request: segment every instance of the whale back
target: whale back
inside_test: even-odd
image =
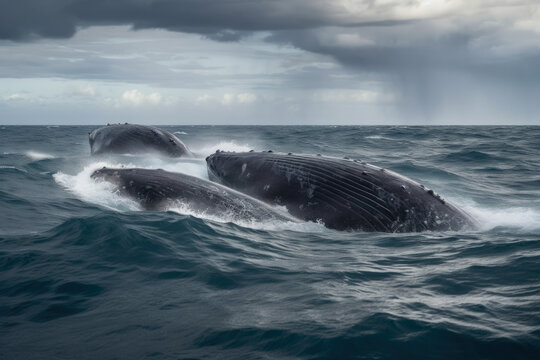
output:
[[[248,194],[268,203],[285,206],[292,215],[305,220],[314,221],[321,221],[328,227],[340,230],[351,230],[389,232],[405,232],[458,230],[466,226],[472,226],[474,221],[470,216],[436,194],[410,179],[396,173],[368,164],[356,161],[329,157],[261,152],[238,153],[218,152],[207,157],[209,177],[225,185]]]
[[[102,168],[92,173],[92,178],[104,180],[114,184],[120,192],[139,202],[144,209],[151,210],[167,210],[170,205],[175,203],[186,205],[192,210],[206,214],[219,216],[228,215],[244,220],[249,221],[277,220],[292,221],[298,221],[284,212],[273,208],[258,200],[213,182],[184,174],[165,171],[161,169],[119,168]]]
[[[152,152],[171,157],[192,156],[185,144],[174,135],[164,130],[155,127],[149,126],[130,124],[116,124],[109,125],[96,129],[89,133],[89,141],[92,155],[105,154],[138,154]]]

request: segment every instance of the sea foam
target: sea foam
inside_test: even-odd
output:
[[[55,156],[50,154],[33,151],[28,151],[23,154],[33,160],[40,160],[51,159],[55,158]]]

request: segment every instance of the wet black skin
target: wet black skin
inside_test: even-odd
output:
[[[89,133],[89,141],[92,155],[107,154],[133,154],[156,153],[163,156],[172,157],[189,157],[193,156],[184,143],[171,133],[155,127],[149,126],[130,124],[126,124],[109,125],[98,128]]]
[[[354,160],[310,155],[301,155],[266,152],[256,152],[236,153],[219,151],[206,158],[210,179],[271,204],[285,206],[291,215],[309,221],[322,221],[327,227],[340,230],[351,230],[377,232],[455,231],[467,228],[474,228],[476,224],[471,216],[443,199],[439,195],[408,178],[393,172],[368,164]]]
[[[91,177],[97,180],[107,181],[114,184],[121,193],[139,202],[144,209],[151,210],[167,210],[168,206],[177,202],[183,205],[187,205],[192,210],[202,212],[211,215],[226,215],[236,217],[241,220],[252,221],[278,220],[287,221],[299,221],[283,211],[275,209],[260,201],[216,183],[184,174],[169,172],[159,169],[121,168],[102,168],[94,172]]]

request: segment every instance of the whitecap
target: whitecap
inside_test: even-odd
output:
[[[51,159],[55,158],[55,156],[50,154],[33,151],[28,151],[23,154],[33,160],[38,160]]]
[[[0,165],[0,169],[11,169],[26,173],[27,173],[27,170],[22,169],[15,166],[9,165]]]
[[[464,206],[464,210],[473,216],[479,222],[481,231],[487,231],[497,227],[509,227],[518,228],[526,230],[540,229],[540,211],[536,209],[524,207],[491,208],[489,208],[472,205]]]
[[[215,144],[204,145],[197,149],[193,149],[195,153],[199,153],[205,155],[205,156],[213,153],[217,150],[225,151],[244,152],[250,151],[254,148],[248,144],[239,144],[233,141],[222,141]]]
[[[233,223],[243,227],[250,228],[257,230],[274,231],[291,231],[317,233],[327,231],[323,224],[312,222],[299,222],[279,220],[275,219],[262,221],[258,221],[251,219],[242,218],[233,212],[227,213],[222,213],[218,215],[194,210],[187,204],[179,202],[173,202],[166,210],[183,215],[187,215],[210,221],[221,223]]]
[[[379,135],[368,135],[370,136],[365,136],[365,139],[373,139],[378,140],[382,139],[387,140],[393,140],[393,139]]]

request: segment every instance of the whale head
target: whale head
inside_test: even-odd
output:
[[[91,178],[95,180],[107,181],[114,184],[119,185],[122,179],[119,173],[119,169],[116,169],[103,167],[103,168],[96,170],[92,173]]]
[[[236,177],[240,174],[242,167],[246,168],[239,154],[233,154],[236,156],[229,156],[233,153],[223,152],[218,150],[216,153],[212,154],[206,158],[208,174],[210,180],[219,182],[226,184],[231,181],[233,177]]]

